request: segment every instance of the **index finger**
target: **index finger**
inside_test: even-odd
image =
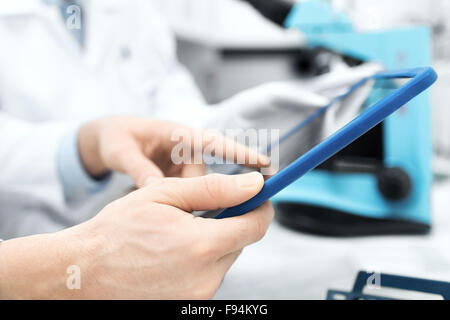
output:
[[[203,134],[202,145],[202,151],[205,156],[213,156],[217,159],[225,160],[231,163],[246,166],[252,168],[261,168],[270,166],[270,159],[249,147],[245,145],[245,135],[247,134],[251,135],[257,133],[236,131],[236,135],[233,137],[227,137],[218,132],[208,131],[204,131],[199,134]],[[244,140],[244,143],[239,142]]]
[[[183,127],[173,131],[171,140],[176,143],[183,139],[183,150],[175,150],[175,155],[180,155],[188,161],[194,160],[194,164],[203,164],[205,156],[209,160],[213,159],[226,161],[230,164],[237,164],[252,168],[266,168],[270,166],[270,159],[249,147],[245,145],[246,135],[252,135],[251,140],[258,142],[258,133],[249,131],[235,131],[236,135],[231,139],[218,132],[194,129]]]

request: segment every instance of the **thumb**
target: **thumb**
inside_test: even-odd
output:
[[[264,184],[264,179],[262,175],[257,172],[247,174],[231,176],[225,175],[214,174],[202,177],[179,179],[170,179],[160,180],[152,188],[152,184],[148,185],[149,196],[154,200],[180,209],[187,212],[207,210],[213,210],[231,207],[238,205],[252,198],[260,192]]]

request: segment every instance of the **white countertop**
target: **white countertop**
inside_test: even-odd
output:
[[[262,242],[246,249],[224,280],[221,288],[217,294],[215,299],[325,299],[328,288],[347,291],[351,289],[358,271],[368,271],[402,275],[450,282],[450,182],[436,184],[433,189],[432,203],[434,210],[434,226],[431,234],[424,236],[399,236],[340,239],[309,236],[286,229],[275,222]]]

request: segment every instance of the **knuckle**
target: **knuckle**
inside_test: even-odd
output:
[[[119,155],[119,151],[120,149],[115,147],[106,148],[104,152],[106,157],[109,158],[113,159]]]
[[[236,231],[233,236],[232,236],[228,239],[228,243],[230,247],[235,248],[241,248],[243,247],[242,243],[242,239],[247,239],[248,237],[248,233],[242,230],[236,230]]]
[[[118,147],[112,147],[108,148],[105,148],[104,153],[106,160],[110,162],[118,162],[123,156],[123,149],[122,149]]]
[[[268,202],[267,205],[267,210],[269,210],[269,217],[270,221],[272,221],[275,215],[275,210],[271,202]]]
[[[123,197],[125,198],[115,200],[105,206],[101,212],[101,213],[106,212],[109,214],[114,214],[118,212],[122,212],[125,211],[126,206],[124,206],[128,201],[129,197]]]
[[[257,219],[254,223],[254,230],[257,241],[259,241],[264,238],[265,234],[266,236],[267,229],[265,225],[261,219]]]
[[[202,243],[199,243],[195,245],[194,252],[194,258],[198,261],[203,262],[211,260],[214,255],[215,257],[216,251],[215,247],[212,244],[205,242]]]

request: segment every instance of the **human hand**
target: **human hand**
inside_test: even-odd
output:
[[[210,148],[212,153],[226,155],[227,159],[236,162],[238,158],[245,161],[239,164],[257,168],[270,166],[269,160],[246,147],[226,139],[220,134],[193,129],[177,124],[147,119],[127,117],[111,117],[102,119],[86,124],[79,130],[78,141],[78,150],[84,167],[91,176],[96,177],[103,175],[109,170],[116,171],[127,174],[132,177],[137,187],[143,187],[148,183],[149,179],[167,177],[187,177],[200,176],[206,173],[204,164],[194,160],[195,155],[201,155],[206,148]],[[182,163],[175,164],[172,158],[174,149],[180,142],[180,138],[186,138],[182,142],[190,144],[185,147],[192,153],[190,160]],[[177,137],[178,133],[184,137]]]
[[[263,177],[257,172],[244,175],[236,176],[211,175],[203,177],[179,179],[175,178],[153,180],[149,185],[109,205],[93,219],[83,224],[52,235],[44,235],[8,241],[1,246],[2,263],[0,267],[0,298],[26,298],[41,299],[58,298],[89,299],[208,299],[213,297],[228,270],[238,257],[243,248],[261,239],[266,232],[273,217],[273,208],[269,202],[254,211],[240,217],[220,220],[197,218],[190,213],[195,210],[212,210],[235,206],[255,196],[261,189],[264,183]],[[67,275],[66,271],[69,266],[77,266],[80,271],[80,290],[70,290],[66,287]]]
[[[367,63],[356,67],[345,67],[341,66],[329,73],[309,79],[299,79],[267,83],[244,91],[219,104],[210,115],[204,126],[208,128],[214,128],[220,131],[236,128],[243,129],[279,129],[281,134],[285,133],[319,109],[329,104],[331,100],[349,89],[353,85],[363,79],[383,70],[382,66],[377,63]]]

